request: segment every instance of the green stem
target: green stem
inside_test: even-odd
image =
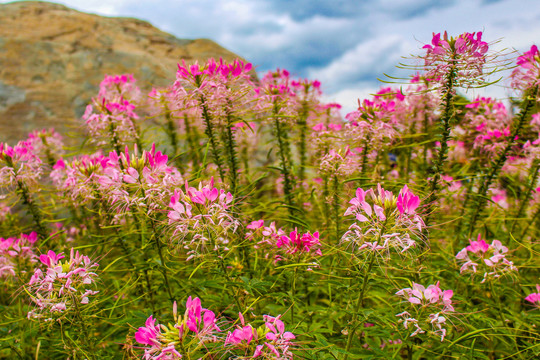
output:
[[[199,103],[201,107],[202,111],[202,116],[205,123],[205,132],[210,142],[213,157],[216,164],[218,168],[220,178],[223,183],[225,178],[224,173],[221,157],[219,152],[218,143],[214,132],[212,119],[205,99],[202,93],[199,98]],[[196,82],[198,87],[202,86],[200,76],[196,76]]]
[[[359,184],[360,188],[363,185],[364,181],[364,177],[366,173],[366,169],[368,161],[369,145],[370,140],[370,136],[368,135],[366,139],[365,138],[364,146],[362,150],[362,157],[361,164],[360,179]]]
[[[517,116],[511,133],[507,138],[507,144],[496,160],[492,165],[490,171],[478,192],[474,202],[470,211],[470,221],[468,234],[470,238],[477,221],[484,209],[487,203],[487,191],[498,174],[505,162],[511,149],[515,145],[527,118],[528,114],[533,107],[536,98],[534,95],[538,92],[538,87],[534,87],[525,99],[525,103],[521,111]]]
[[[293,207],[292,186],[292,182],[290,172],[290,160],[289,156],[290,151],[287,132],[283,130],[283,125],[277,116],[278,110],[277,105],[274,105],[274,118],[275,122],[276,136],[278,141],[279,149],[279,153],[281,161],[281,172],[283,176],[284,180],[284,191],[288,209],[290,216],[293,216]]]
[[[339,211],[340,206],[339,199],[339,181],[337,175],[334,175],[333,180],[333,204],[335,228],[336,234],[335,232],[336,238],[336,244],[339,243],[340,239],[340,225],[339,227],[341,215]]]
[[[175,125],[172,116],[171,112],[167,107],[165,104],[165,116],[167,124],[167,131],[166,131],[173,150],[173,157],[175,157],[178,153],[178,138]]]
[[[118,138],[118,134],[116,133],[116,129],[113,122],[109,116],[109,132],[111,136],[111,144],[116,152],[120,155],[122,151],[120,147],[120,142]]]
[[[300,182],[303,182],[305,178],[305,171],[307,159],[306,148],[307,119],[309,111],[308,103],[305,99],[302,103],[301,111],[298,118],[297,125],[299,126],[300,134],[299,148],[300,156],[299,179]]]
[[[197,132],[195,128],[192,129],[189,119],[188,115],[184,113],[184,122],[187,139],[188,148],[195,172],[198,172],[200,163],[199,148],[198,143],[199,137]]]
[[[364,274],[363,281],[360,294],[358,298],[354,308],[353,317],[351,323],[351,329],[348,335],[347,343],[346,348],[346,353],[350,350],[354,336],[359,325],[358,323],[357,325],[359,308],[364,306],[364,300],[365,290],[366,290],[369,277],[375,258],[375,253],[373,250],[370,254],[369,264]],[[347,360],[348,356],[347,353],[343,359]]]
[[[440,121],[442,132],[440,141],[441,145],[434,165],[435,171],[433,175],[429,187],[431,192],[426,201],[427,207],[427,212],[424,221],[427,228],[433,209],[434,203],[438,200],[439,180],[443,171],[443,167],[448,153],[448,142],[450,139],[451,124],[450,123],[453,116],[453,90],[456,77],[455,66],[453,66],[447,76],[447,82],[445,86],[442,102],[443,108],[443,112]]]
[[[519,219],[523,214],[527,206],[532,194],[533,190],[538,179],[540,167],[540,163],[538,160],[534,160],[531,169],[530,177],[531,179],[528,185],[525,190],[523,197],[521,200],[520,206],[517,212],[511,228],[510,233],[514,231],[516,225]]]
[[[23,202],[28,208],[30,212],[37,227],[37,231],[43,241],[48,238],[48,233],[42,221],[42,215],[40,209],[37,207],[32,198],[28,188],[21,180],[17,180],[17,185],[18,191],[22,198]]]
[[[237,186],[238,167],[239,169],[236,148],[237,146],[232,128],[233,126],[233,117],[231,111],[232,104],[229,102],[229,109],[226,110],[227,118],[227,129],[225,139],[227,154],[228,161],[230,169],[229,170],[229,177],[231,188],[231,192],[235,198],[236,194]]]

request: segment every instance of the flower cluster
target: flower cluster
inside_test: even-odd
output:
[[[324,155],[320,161],[320,172],[327,175],[334,176],[345,176],[351,174],[358,169],[358,158],[348,147],[342,151],[340,148],[337,152],[333,148],[325,155]]]
[[[144,359],[149,360],[165,359],[170,360],[188,358],[204,357],[204,354],[213,354],[217,356],[236,356],[233,358],[253,359],[257,358],[266,359],[281,359],[286,360],[294,358],[290,348],[294,346],[292,341],[296,338],[291,332],[285,331],[285,325],[280,319],[280,315],[276,317],[263,315],[264,325],[259,327],[255,327],[245,322],[243,315],[239,314],[240,325],[232,327],[227,333],[225,338],[218,336],[221,331],[217,324],[225,324],[225,319],[218,319],[212,311],[202,308],[200,298],[187,298],[185,314],[178,317],[176,301],[173,306],[174,323],[166,325],[162,324],[156,324],[156,320],[151,315],[146,321],[145,326],[139,328],[135,334],[135,340],[144,346]]]
[[[105,160],[103,174],[98,176],[97,181],[102,192],[111,205],[115,206],[119,213],[136,208],[144,209],[146,213],[151,214],[160,208],[163,203],[162,199],[168,199],[172,194],[172,189],[180,185],[185,181],[177,169],[167,164],[168,156],[156,150],[154,143],[150,150],[139,155],[137,146],[130,155],[127,146],[124,153],[118,154],[112,151]]]
[[[68,161],[60,158],[55,165],[50,175],[53,182],[57,189],[73,201],[79,204],[84,204],[93,199],[98,197],[96,193],[99,187],[98,180],[100,175],[102,175],[109,159],[100,152],[90,155],[83,155]]]
[[[141,96],[141,92],[139,88],[136,84],[136,80],[132,74],[123,74],[121,75],[107,75],[101,83],[98,95],[98,98],[113,102],[122,98],[134,103],[139,103]]]
[[[431,325],[432,332],[436,335],[441,337],[442,342],[447,333],[447,329],[444,327],[446,323],[446,314],[454,311],[452,303],[453,290],[441,290],[438,281],[435,285],[430,285],[426,288],[420,284],[414,283],[412,287],[400,290],[395,294],[406,299],[413,307],[412,311],[416,313],[414,317],[407,311],[395,315],[401,318],[398,322],[403,324],[404,328],[410,331],[413,326],[415,330],[409,335],[412,337],[426,332],[426,326]],[[427,318],[423,318],[417,319],[420,315],[430,312]]]
[[[482,283],[489,279],[493,279],[498,278],[503,275],[518,271],[512,262],[506,259],[507,247],[503,246],[499,240],[493,240],[491,244],[482,239],[480,233],[476,241],[470,240],[470,244],[459,252],[456,257],[462,264],[460,269],[460,273],[483,273],[483,278]]]
[[[212,125],[231,126],[228,122],[233,113],[243,112],[246,105],[254,95],[254,88],[250,80],[251,76],[252,64],[237,60],[231,63],[225,63],[221,58],[218,62],[211,57],[204,65],[194,64],[188,66],[185,62],[179,64],[174,88],[177,93],[177,108],[187,109],[193,107],[197,107],[199,116],[207,117],[206,121],[211,119]]]
[[[253,241],[257,241],[255,248],[264,250],[264,258],[273,258],[275,263],[282,261],[293,259],[299,260],[300,257],[311,259],[317,256],[322,256],[321,246],[319,236],[319,232],[299,234],[296,229],[288,234],[281,228],[277,229],[274,222],[265,228],[264,224],[264,220],[252,221],[247,227],[248,231],[245,237]]]
[[[469,87],[482,85],[484,81],[484,74],[483,69],[486,62],[486,54],[489,48],[488,44],[482,40],[482,32],[474,33],[464,33],[455,38],[451,37],[445,32],[443,36],[439,33],[433,35],[431,44],[426,44],[423,48],[427,50],[424,59],[424,66],[427,72],[426,77],[439,82],[442,86],[447,86],[449,76],[455,76],[454,83],[459,86],[465,86]]]
[[[137,106],[133,103],[140,97],[140,92],[134,84],[135,80],[132,75],[123,75],[121,76],[106,76],[100,85],[100,90],[97,98],[93,98],[93,105],[88,105],[82,118],[85,122],[89,133],[91,135],[90,140],[97,145],[102,145],[111,144],[119,152],[121,146],[127,145],[139,139],[139,134],[137,123],[139,116],[135,111]]]
[[[376,193],[373,189],[366,191],[358,187],[355,197],[348,202],[352,205],[345,211],[345,216],[354,215],[358,222],[352,224],[342,238],[342,242],[349,242],[359,250],[367,249],[379,252],[388,252],[392,249],[396,249],[403,253],[415,245],[416,241],[411,236],[418,236],[425,226],[423,219],[415,212],[420,203],[419,197],[414,195],[405,185],[400,191],[397,197],[391,192],[384,190],[379,183]]]
[[[37,240],[37,232],[33,232],[29,234],[22,234],[17,238],[12,237],[4,239],[0,237],[0,278],[6,278],[11,277],[20,276],[26,271],[21,267],[24,264],[37,262],[37,256],[34,252],[34,245]]]
[[[39,259],[46,269],[36,268],[28,284],[28,291],[32,297],[32,301],[36,304],[37,308],[28,312],[28,318],[42,319],[51,320],[53,315],[79,309],[79,304],[89,304],[89,297],[98,293],[98,291],[88,289],[89,285],[95,283],[97,274],[93,272],[99,266],[88,257],[71,248],[70,259],[62,261],[65,257],[62,252],[57,254],[54,251],[50,250],[45,254],[40,255]]]
[[[290,332],[286,332],[284,323],[280,320],[280,316],[274,317],[267,315],[262,316],[265,322],[264,326],[256,328],[249,324],[245,324],[244,318],[240,312],[239,316],[242,326],[238,326],[234,331],[229,331],[224,344],[231,349],[229,351],[237,355],[244,355],[246,359],[262,358],[264,359],[268,358],[285,360],[292,359],[293,355],[289,349],[294,345],[291,340],[295,340],[295,336]]]
[[[24,184],[25,186],[36,185],[41,176],[43,169],[42,162],[39,157],[35,154],[31,142],[27,141],[22,141],[13,147],[4,143],[0,143],[0,187],[16,186]]]
[[[211,251],[228,250],[229,234],[235,232],[239,224],[230,211],[233,200],[232,193],[215,188],[213,179],[207,184],[200,183],[198,188],[190,187],[186,181],[185,192],[180,189],[175,189],[169,204],[168,223],[174,229],[172,239],[177,239],[182,246],[188,250],[189,259],[198,256],[203,250],[211,246]]]
[[[135,335],[135,340],[139,343],[145,345],[144,352],[144,359],[149,360],[167,359],[168,360],[179,359],[186,355],[190,358],[198,352],[203,350],[211,343],[215,343],[219,340],[216,335],[221,331],[216,322],[216,316],[212,311],[202,308],[200,298],[191,299],[191,295],[187,300],[185,314],[179,318],[177,311],[177,304],[175,301],[173,307],[174,324],[165,325],[161,324],[156,324],[156,320],[151,316],[147,319],[144,327],[140,327]]]
[[[525,91],[533,87],[540,85],[540,53],[536,45],[532,45],[529,51],[526,52],[517,58],[517,67],[513,71],[511,75],[511,86],[515,89]]]
[[[62,136],[52,128],[47,130],[35,131],[31,132],[28,136],[28,141],[31,145],[33,149],[35,154],[47,160],[52,167],[55,163],[57,158],[61,156],[64,152],[64,146]]]

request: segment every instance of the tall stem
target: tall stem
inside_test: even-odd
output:
[[[197,171],[199,167],[200,161],[199,152],[199,148],[198,144],[199,138],[196,129],[191,126],[188,115],[184,113],[184,122],[187,139],[188,148],[191,159],[192,160],[194,169]]]
[[[438,198],[439,182],[448,151],[448,142],[450,139],[450,134],[451,128],[450,123],[453,116],[453,108],[454,84],[456,77],[455,66],[453,66],[447,76],[442,102],[443,108],[442,116],[440,120],[441,130],[441,148],[440,148],[434,165],[435,171],[433,175],[429,186],[430,190],[429,196],[426,202],[427,206],[427,213],[424,221],[427,227],[433,210],[433,205]]]
[[[219,151],[217,139],[213,129],[213,124],[206,100],[202,93],[200,94],[199,101],[200,107],[201,105],[203,119],[205,123],[205,132],[210,142],[213,157],[218,169],[221,181],[223,182],[225,178],[224,173],[223,166],[221,158]],[[199,76],[197,76],[196,79],[197,86],[200,88],[202,84]]]
[[[338,176],[334,174],[333,181],[333,207],[336,236],[336,243],[339,243],[340,237],[340,226],[339,228],[340,220],[339,205],[339,183]]]
[[[178,137],[175,124],[174,123],[171,112],[165,104],[165,110],[166,126],[167,124],[166,130],[173,152],[172,156],[175,157],[178,153]]]
[[[276,103],[274,106],[274,116],[276,135],[278,142],[279,148],[279,152],[281,163],[281,172],[283,176],[284,180],[284,188],[285,196],[288,207],[289,214],[292,216],[293,212],[292,181],[290,171],[290,150],[287,132],[283,130],[283,125],[277,115],[279,110]]]
[[[488,174],[485,180],[482,184],[472,205],[470,211],[470,221],[468,233],[470,238],[477,221],[486,206],[487,200],[487,192],[492,183],[498,175],[500,170],[504,164],[512,147],[516,145],[516,140],[519,136],[524,125],[528,114],[533,107],[538,89],[538,86],[529,91],[532,91],[525,98],[525,104],[515,120],[511,134],[507,138],[507,144],[506,146],[492,165]]]
[[[523,214],[527,206],[532,194],[533,189],[538,179],[540,168],[540,163],[538,160],[534,160],[530,172],[530,176],[531,180],[526,188],[523,196],[521,200],[520,206],[517,212],[511,228],[510,233],[514,231],[516,225],[519,219]]]
[[[370,140],[370,136],[368,135],[366,139],[365,138],[364,146],[362,150],[361,170],[360,171],[360,181],[359,186],[362,186],[364,182],[364,177],[367,172],[366,169],[368,161],[369,144]]]
[[[306,149],[306,143],[307,121],[307,117],[309,112],[308,103],[306,100],[302,101],[302,106],[301,111],[299,115],[297,123],[299,127],[300,133],[299,149],[300,155],[300,165],[298,174],[300,182],[303,182],[305,178],[305,170],[307,158]]]
[[[364,274],[363,281],[360,293],[354,308],[353,317],[351,323],[351,329],[349,333],[346,348],[346,353],[350,350],[354,336],[359,325],[357,324],[358,320],[358,312],[360,308],[364,306],[364,300],[365,290],[366,290],[369,277],[375,258],[375,252],[371,252],[370,255],[369,265]],[[348,356],[347,353],[343,359],[347,360]]]
[[[233,116],[231,112],[232,105],[229,101],[229,107],[226,111],[227,121],[227,129],[225,139],[227,155],[228,162],[229,168],[229,177],[231,188],[231,192],[235,198],[236,195],[238,170],[238,159],[236,149],[237,146],[232,128],[233,126]]]
[[[17,180],[17,188],[22,198],[23,202],[28,208],[38,229],[37,231],[43,241],[45,239],[48,237],[48,233],[42,221],[42,215],[40,209],[37,207],[32,198],[28,188],[21,180]]]

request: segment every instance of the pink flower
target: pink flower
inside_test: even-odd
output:
[[[358,250],[368,249],[378,251],[384,250],[387,252],[394,247],[404,252],[416,244],[411,235],[418,236],[425,226],[423,220],[416,212],[420,202],[418,197],[413,194],[405,185],[396,198],[392,192],[383,189],[379,183],[376,193],[373,189],[365,191],[359,187],[356,191],[356,196],[348,202],[351,206],[345,211],[345,216],[354,215],[358,223],[353,223],[343,237],[342,241],[346,241],[358,246]]]
[[[98,291],[89,290],[87,286],[95,283],[97,275],[92,271],[99,266],[87,256],[81,254],[71,248],[69,261],[61,261],[66,257],[61,253],[56,253],[50,249],[46,254],[40,255],[40,260],[45,267],[44,272],[40,268],[36,268],[28,284],[28,290],[37,308],[28,313],[28,318],[43,318],[50,317],[52,313],[58,312],[71,311],[77,306],[74,302],[85,305],[89,303],[89,296],[97,294]]]
[[[0,187],[18,186],[19,182],[27,186],[35,186],[40,178],[43,171],[42,161],[35,153],[31,141],[22,141],[13,147],[11,147],[4,143],[0,143]]]
[[[439,281],[435,285],[431,285],[426,288],[419,284],[413,282],[413,287],[400,290],[396,293],[396,295],[405,297],[412,304],[428,306],[431,305],[438,305],[443,307],[441,311],[454,311],[451,299],[453,295],[453,290],[448,290],[442,291],[439,286]]]
[[[161,334],[159,323],[156,327],[155,322],[157,321],[151,316],[147,319],[144,327],[139,327],[138,331],[135,334],[135,340],[141,344],[153,346],[158,340],[158,335]]]
[[[419,284],[413,282],[413,287],[399,290],[396,295],[406,298],[413,307],[411,310],[420,315],[425,314],[425,312],[431,312],[427,318],[417,316],[413,317],[408,311],[395,315],[402,318],[398,322],[403,322],[404,328],[408,330],[412,323],[415,329],[410,336],[412,337],[426,332],[426,325],[432,327],[432,333],[441,337],[441,342],[445,338],[447,331],[444,327],[446,319],[443,315],[454,311],[452,304],[453,290],[441,290],[438,281],[435,285],[430,285],[426,288]]]
[[[174,301],[173,309],[174,324],[156,324],[156,320],[151,315],[146,321],[144,327],[140,327],[135,334],[135,340],[139,343],[145,345],[144,350],[144,358],[148,360],[166,360],[179,359],[188,354],[192,354],[202,347],[206,346],[206,343],[217,341],[216,333],[220,331],[216,324],[216,319],[214,313],[207,309],[202,308],[200,299],[189,296],[187,300],[186,305],[186,310],[183,316],[178,316],[177,309],[177,303]]]
[[[474,274],[477,272],[483,273],[483,278],[482,283],[491,278],[496,278],[517,271],[517,269],[512,262],[506,259],[506,254],[509,250],[498,240],[493,240],[491,244],[482,239],[480,233],[476,241],[470,240],[470,245],[459,251],[456,257],[462,264],[459,273],[470,272]]]
[[[483,76],[483,67],[486,62],[486,57],[489,47],[487,43],[482,40],[482,32],[474,33],[464,33],[455,38],[451,37],[445,32],[443,36],[439,33],[433,35],[431,44],[426,44],[423,48],[427,50],[424,59],[425,63],[424,66],[427,72],[426,77],[433,79],[445,86],[448,79],[449,74],[457,74],[454,79],[454,85],[468,87],[481,85],[484,83]]]
[[[525,297],[525,300],[533,304],[535,307],[540,308],[540,285],[536,284],[537,293],[532,293]]]
[[[524,91],[532,87],[540,85],[540,53],[536,45],[532,45],[529,51],[526,52],[517,58],[517,67],[513,71],[511,75],[512,81],[510,85],[516,89]]]

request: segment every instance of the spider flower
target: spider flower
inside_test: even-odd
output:
[[[420,203],[419,197],[415,195],[405,185],[400,191],[397,198],[393,193],[382,188],[379,183],[376,192],[372,189],[366,191],[358,187],[355,197],[349,201],[350,206],[345,212],[344,216],[354,215],[356,220],[342,237],[342,242],[350,243],[359,250],[368,249],[379,252],[395,249],[403,253],[417,244],[413,237],[419,237],[425,225],[421,217],[416,211]]]
[[[87,288],[96,282],[97,273],[92,272],[99,266],[88,257],[71,248],[69,260],[65,260],[63,253],[56,253],[50,249],[46,254],[40,255],[39,259],[44,267],[35,269],[27,288],[32,297],[32,301],[36,304],[36,308],[28,313],[28,318],[51,320],[53,316],[79,308],[80,304],[88,304],[90,300],[89,296],[95,295],[99,292]]]
[[[35,251],[34,246],[38,236],[36,232],[33,232],[29,234],[21,234],[18,238],[12,237],[4,239],[0,237],[0,278],[11,278],[17,276],[21,276],[23,272],[25,272],[23,265],[29,263],[35,263],[37,260],[37,255],[33,252]]]
[[[449,77],[454,77],[453,86],[471,87],[483,85],[485,83],[484,74],[484,67],[489,47],[488,43],[482,40],[482,32],[472,33],[464,33],[455,38],[451,37],[445,32],[442,37],[440,33],[433,35],[431,44],[427,44],[422,48],[426,49],[426,53],[423,58],[426,71],[426,77],[438,82],[444,87],[448,86]]]
[[[228,251],[229,235],[235,232],[239,224],[229,210],[233,200],[232,194],[221,189],[215,188],[213,179],[205,185],[201,182],[198,188],[190,187],[186,181],[185,192],[180,189],[175,189],[169,204],[168,221],[173,230],[172,239],[177,241],[188,251],[189,259],[198,256],[210,247],[215,251],[222,249]]]
[[[534,306],[539,309],[540,309],[540,285],[537,284],[536,287],[537,293],[532,293],[525,297],[525,300],[529,302]]]
[[[441,337],[442,342],[447,334],[447,330],[445,327],[447,314],[455,311],[452,305],[453,290],[442,290],[438,283],[428,286],[427,288],[420,284],[414,283],[412,287],[399,290],[396,294],[406,299],[413,307],[410,311],[415,313],[414,317],[407,311],[395,315],[401,319],[397,322],[403,323],[404,328],[410,331],[413,325],[414,331],[409,335],[412,337],[424,333],[431,325],[431,332],[436,335]],[[430,313],[426,318],[422,315],[428,312]]]
[[[187,355],[188,357],[200,355],[200,350],[206,348],[209,344],[218,342],[217,334],[221,331],[217,325],[215,315],[212,311],[202,308],[200,298],[191,299],[191,295],[187,300],[184,316],[178,316],[177,311],[177,304],[175,301],[173,307],[174,324],[156,324],[156,320],[151,316],[147,319],[144,326],[139,328],[135,334],[135,340],[144,346],[144,359],[149,360],[168,360],[179,359]]]
[[[456,259],[462,263],[459,273],[483,273],[483,278],[482,283],[489,279],[494,279],[510,273],[517,272],[517,267],[510,261],[506,257],[508,250],[499,240],[493,240],[491,244],[482,239],[480,233],[476,241],[470,240],[470,245],[464,248],[456,255]]]
[[[274,221],[267,227],[264,226],[264,220],[252,221],[247,227],[248,231],[246,234],[246,238],[257,242],[254,248],[264,250],[264,257],[268,259],[274,259],[274,263],[281,261],[294,260],[299,261],[302,259],[308,261],[314,258],[322,255],[321,245],[318,231],[313,233],[307,232],[303,234],[299,233],[296,229],[288,234],[281,228],[277,229]],[[315,267],[318,264],[314,263]]]
[[[517,67],[513,71],[511,75],[511,86],[516,89],[524,91],[533,87],[540,85],[540,53],[536,45],[532,45],[529,51],[526,52],[517,58]]]
[[[0,187],[16,186],[22,184],[27,186],[36,185],[41,176],[43,169],[42,162],[39,157],[35,154],[31,141],[22,141],[13,147],[4,143],[0,143]]]

